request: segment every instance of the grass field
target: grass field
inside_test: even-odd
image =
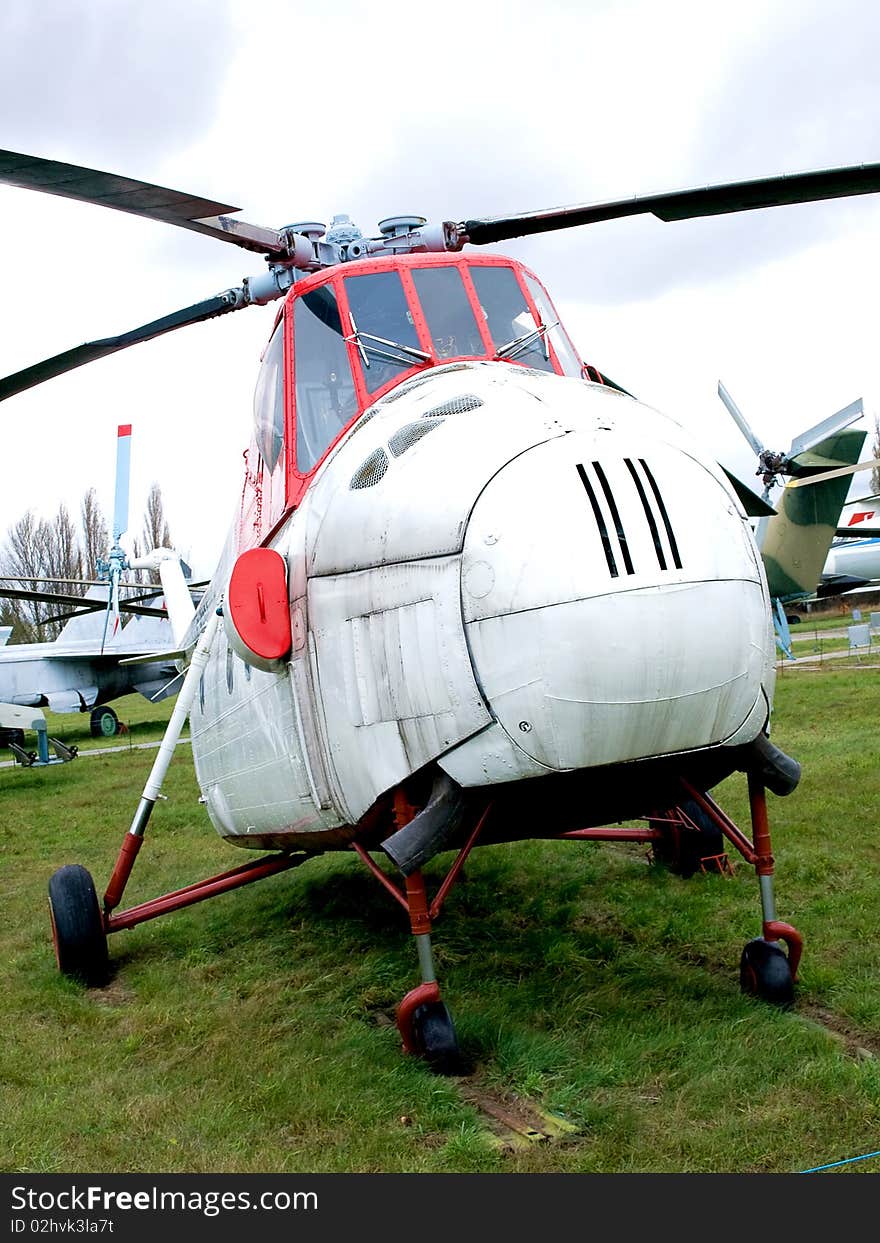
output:
[[[355,858],[335,856],[110,938],[115,975],[107,988],[87,993],[55,971],[46,912],[47,878],[62,863],[82,862],[103,889],[155,752],[130,749],[46,770],[0,770],[0,956],[4,964],[0,1054],[0,1167],[6,1171],[791,1171],[880,1149],[880,856],[878,852],[877,673],[832,661],[818,669],[785,670],[778,687],[773,739],[805,765],[801,786],[788,800],[771,799],[779,917],[797,924],[806,940],[796,1009],[783,1013],[739,994],[738,965],[742,944],[761,931],[755,874],[740,859],[734,876],[701,875],[686,881],[647,863],[644,848],[533,841],[476,851],[434,930],[438,970],[468,1061],[468,1075],[444,1080],[401,1053],[392,1010],[419,975],[405,920]],[[180,747],[125,899],[132,903],[235,865],[247,857],[218,840],[200,806],[187,747]],[[170,708],[130,699],[119,710],[132,729],[118,743],[158,738]],[[717,791],[720,803],[746,825],[745,780],[737,776]],[[80,718],[51,718],[50,733],[88,745]],[[521,1133],[530,1126],[560,1138],[529,1141]],[[880,1165],[869,1160],[842,1170],[867,1173]]]

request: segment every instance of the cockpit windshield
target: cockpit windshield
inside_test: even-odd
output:
[[[412,276],[423,314],[426,320],[437,358],[442,359],[458,356],[485,356],[485,348],[459,269],[451,266],[413,267]]]
[[[295,313],[294,352],[297,439],[296,454],[297,471],[304,474],[312,468],[357,410],[357,400],[336,295],[329,283],[297,298]]]
[[[349,277],[344,282],[350,310],[351,324],[350,335],[357,345],[362,361],[364,380],[368,393],[372,394],[391,380],[421,362],[430,361],[430,356],[421,351],[419,339],[407,301],[399,273],[391,271]]]
[[[254,424],[256,445],[269,472],[273,472],[281,454],[284,436],[283,321],[278,323],[263,357],[254,396]]]
[[[546,339],[547,335],[535,321],[513,269],[505,266],[475,264],[468,268],[496,350],[500,350],[522,340],[522,346],[515,351],[515,360],[544,371],[553,372]],[[526,339],[529,334],[534,334],[531,340]]]
[[[515,362],[550,373],[582,376],[582,366],[544,289],[528,272],[505,263],[461,260],[454,262],[418,261],[401,268],[386,266],[336,276],[293,294],[293,357],[296,433],[296,472],[309,475],[354,416],[392,383],[422,367],[456,358],[492,359]],[[280,331],[267,351],[257,402],[258,443],[270,470],[283,452],[283,363]]]

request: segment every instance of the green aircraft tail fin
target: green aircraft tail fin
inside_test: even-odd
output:
[[[782,600],[800,598],[813,594],[818,584],[852,479],[850,475],[809,486],[786,487],[776,503],[777,515],[763,520],[759,527],[758,537],[771,596]],[[843,466],[853,465],[858,461],[867,435],[865,431],[843,430],[793,458],[799,479]]]

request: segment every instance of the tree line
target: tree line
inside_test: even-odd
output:
[[[62,502],[53,518],[40,519],[30,509],[8,529],[0,554],[0,576],[22,578],[20,586],[37,591],[84,595],[88,589],[86,582],[98,579],[98,560],[108,557],[111,535],[93,487],[83,494],[77,521]],[[59,635],[65,623],[62,614],[69,614],[70,607],[49,602],[0,599],[0,626],[12,626],[11,643],[51,641]],[[131,555],[136,558],[157,547],[173,547],[159,485],[154,483],[147,498],[141,537],[132,542]],[[146,583],[159,580],[144,570],[126,574],[126,580]],[[52,579],[79,580],[67,583],[53,582]]]

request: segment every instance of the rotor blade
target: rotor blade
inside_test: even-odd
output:
[[[792,458],[811,449],[835,433],[844,429],[863,415],[863,403],[861,397],[812,428],[802,433],[793,440],[788,456]]]
[[[101,587],[106,588],[107,580],[87,580],[75,578],[59,578],[36,575],[22,576],[0,576],[0,584],[17,582],[62,583],[80,585],[90,587]],[[144,594],[132,598],[133,603],[141,599],[161,596],[164,592],[160,584],[149,585],[145,583],[120,581],[119,585],[121,589],[137,590]],[[191,590],[207,586],[210,580],[205,580],[200,582],[188,584]]]
[[[82,617],[106,610],[106,604],[101,602],[92,607],[77,609],[72,609],[68,612],[53,614],[34,623],[40,627],[54,623],[60,623],[78,617]],[[147,615],[167,621],[167,613],[163,610],[141,610],[140,615]],[[129,610],[123,603],[120,607],[122,613],[135,612],[133,609]]]
[[[0,379],[0,401],[85,364],[142,342],[150,340],[178,328],[203,321],[239,309],[246,304],[236,299],[234,291],[228,291],[118,336],[86,343],[45,360],[21,371]]]
[[[754,434],[745,418],[720,380],[718,384],[718,394],[744,436],[759,458],[765,449]]]
[[[514,215],[463,221],[458,227],[473,245],[484,245],[503,240],[639,214],[652,214],[665,222],[870,193],[880,191],[880,163],[775,176],[599,203],[554,208]]]
[[[118,542],[119,538],[128,528],[131,433],[131,424],[118,425],[113,531],[113,543]],[[117,578],[115,585],[117,597],[120,584]]]
[[[880,457],[872,460],[841,468],[792,480],[788,483],[786,487],[801,487],[823,482],[831,479],[855,473],[880,466]]]
[[[109,173],[0,149],[0,182],[20,188],[43,192],[107,207],[196,231],[258,253],[287,256],[288,248],[279,231],[232,219],[221,213],[238,212],[239,208],[158,186]]]
[[[96,607],[91,608],[89,598],[55,593],[47,593],[22,589],[3,588],[0,592],[0,598],[18,599],[75,606],[86,612],[100,611],[107,608],[108,601],[102,599],[94,601]],[[150,608],[120,600],[119,608],[121,612],[130,612],[137,615],[152,617],[167,617],[167,611],[163,608]]]
[[[94,587],[106,586],[106,580],[87,580],[76,578],[61,578],[36,575],[24,575],[14,576],[0,576],[0,583],[25,582],[54,583],[63,583]]]

